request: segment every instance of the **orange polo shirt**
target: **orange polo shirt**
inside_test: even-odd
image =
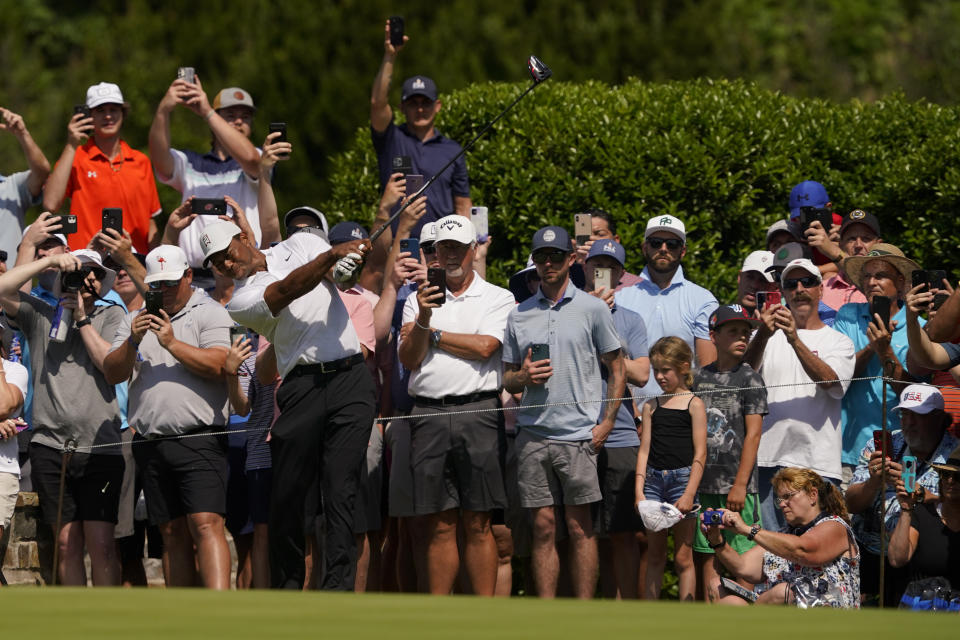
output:
[[[90,240],[102,227],[102,208],[118,207],[123,209],[123,228],[130,233],[134,248],[143,255],[149,251],[147,241],[151,218],[160,213],[161,209],[151,162],[146,155],[129,147],[124,141],[120,140],[120,153],[113,165],[91,138],[76,151],[65,195],[71,200],[70,213],[77,216],[78,232],[68,236],[70,250],[84,249]]]

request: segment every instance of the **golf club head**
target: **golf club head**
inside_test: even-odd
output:
[[[548,79],[552,76],[552,72],[550,68],[545,65],[540,59],[533,55],[531,55],[528,60],[528,68],[535,84],[539,84]]]

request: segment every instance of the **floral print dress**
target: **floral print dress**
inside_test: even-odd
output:
[[[796,599],[797,606],[803,608],[826,606],[837,608],[860,608],[860,552],[855,542],[851,528],[843,519],[837,516],[827,516],[813,526],[818,526],[825,522],[840,522],[846,530],[850,541],[856,549],[856,555],[852,557],[841,556],[820,566],[803,566],[765,550],[763,561],[763,571],[765,582],[756,586],[755,590],[758,595],[782,582],[787,583]]]

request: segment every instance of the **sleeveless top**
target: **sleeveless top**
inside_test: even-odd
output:
[[[788,583],[799,607],[827,606],[835,608],[860,608],[860,552],[854,541],[852,530],[844,520],[837,516],[826,516],[812,526],[832,521],[841,523],[845,528],[848,538],[856,548],[856,555],[852,557],[841,556],[819,566],[812,567],[800,565],[765,550],[763,558],[763,573],[765,581],[755,587],[755,592],[760,594],[781,582]]]
[[[684,409],[674,409],[661,407],[657,397],[656,407],[651,416],[651,439],[648,466],[659,471],[678,469],[692,465],[694,453],[692,438],[692,421],[688,406]]]

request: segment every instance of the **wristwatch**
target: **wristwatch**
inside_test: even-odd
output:
[[[433,329],[430,334],[430,344],[434,347],[438,347],[442,336],[442,331],[437,329]]]
[[[710,544],[708,540],[708,545],[711,549],[715,550],[718,550],[723,547],[727,544],[727,541],[725,537],[721,542],[720,542],[716,544],[711,543]]]
[[[754,524],[751,528],[749,534],[746,536],[748,541],[753,541],[756,535],[760,532],[761,528],[760,524]]]
[[[75,322],[75,325],[78,329],[83,327],[84,326],[91,324],[92,322],[91,318],[89,316]]]

